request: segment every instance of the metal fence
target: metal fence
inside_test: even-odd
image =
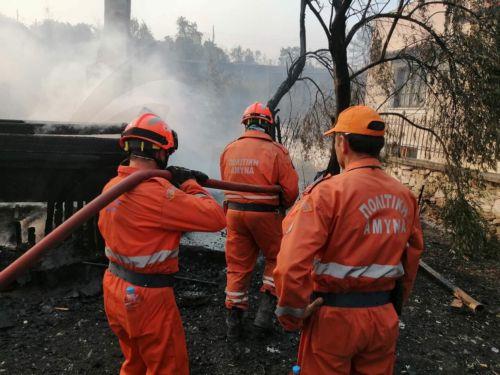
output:
[[[385,119],[387,126],[385,153],[390,157],[395,157],[413,159],[427,160],[439,163],[445,163],[445,155],[442,146],[430,132],[416,128],[399,116],[391,115],[387,115]],[[427,118],[425,114],[423,115],[412,115],[414,116],[405,115],[418,125],[426,126]]]

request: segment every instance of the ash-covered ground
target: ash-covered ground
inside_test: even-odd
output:
[[[122,358],[118,343],[107,325],[100,290],[100,278],[104,268],[87,265],[77,265],[63,269],[52,275],[38,275],[30,285],[0,295],[0,373],[11,374],[117,374]],[[480,301],[488,302],[487,311],[482,314],[473,314],[467,310],[450,307],[451,296],[420,272],[414,293],[402,316],[396,374],[500,374],[500,346],[498,281],[500,274],[498,263],[492,260],[467,261],[453,257],[442,242],[441,237],[428,228],[425,260]],[[277,325],[274,333],[264,337],[255,337],[251,334],[238,345],[227,343],[225,337],[225,317],[224,300],[225,266],[223,253],[205,251],[198,248],[184,248],[181,257],[181,276],[211,281],[216,285],[179,281],[176,291],[186,333],[192,374],[287,374],[295,361],[299,334],[284,333]],[[254,303],[248,314],[247,324],[250,329],[257,302],[259,272],[253,282]],[[0,258],[11,259],[14,254],[3,249]],[[335,335],[335,326],[330,334]]]

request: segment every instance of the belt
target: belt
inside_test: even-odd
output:
[[[373,307],[387,304],[391,302],[391,291],[379,291],[375,292],[360,292],[338,293],[333,293],[313,292],[313,300],[321,296],[324,302],[322,305],[336,307]]]
[[[148,274],[138,273],[127,269],[116,263],[110,261],[109,264],[108,269],[111,273],[120,278],[134,285],[144,287],[154,288],[169,287],[173,287],[175,280],[173,274]]]
[[[227,206],[229,210],[230,209],[240,211],[266,212],[276,212],[279,210],[279,206],[275,206],[271,205],[254,203],[245,203],[231,202],[227,202]]]

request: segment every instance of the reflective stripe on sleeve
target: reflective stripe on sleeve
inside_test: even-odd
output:
[[[304,314],[305,310],[305,309],[298,308],[294,308],[289,306],[278,306],[275,311],[275,315],[279,317],[285,315],[289,315],[298,318],[302,318]]]
[[[161,250],[153,253],[149,255],[139,256],[127,256],[114,252],[108,247],[105,248],[105,253],[108,258],[116,259],[117,260],[124,264],[136,267],[137,268],[144,268],[155,264],[160,263],[168,259],[176,258],[178,257],[179,249],[177,248],[173,250]]]
[[[315,261],[314,268],[314,273],[317,275],[327,275],[341,279],[349,277],[355,278],[362,277],[368,277],[377,279],[383,277],[394,278],[398,278],[404,275],[404,270],[402,264],[400,263],[396,265],[386,265],[374,264],[367,266],[349,266],[333,262],[331,263],[322,263],[318,261]]]

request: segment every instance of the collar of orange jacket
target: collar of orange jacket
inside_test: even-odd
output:
[[[248,130],[238,139],[247,138],[257,138],[264,139],[270,141],[272,141],[272,138],[266,133],[256,130]]]
[[[354,169],[366,167],[371,167],[371,166],[380,168],[381,167],[381,163],[378,159],[374,158],[363,158],[352,162],[347,166],[345,170],[346,172]]]

